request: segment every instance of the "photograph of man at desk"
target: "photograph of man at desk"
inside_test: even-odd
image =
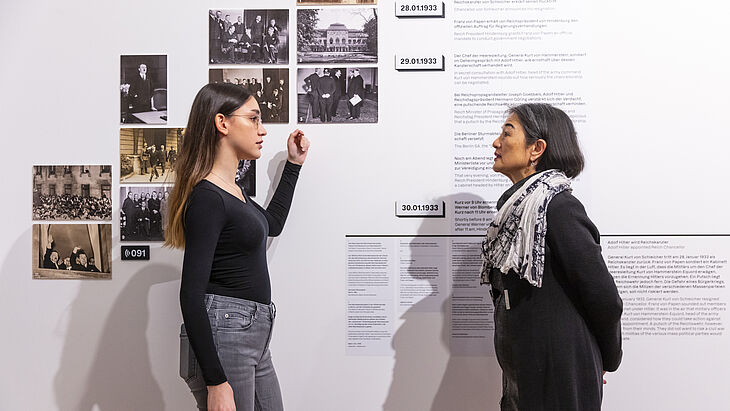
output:
[[[167,55],[128,55],[121,57],[121,82],[120,86],[121,108],[120,123],[125,124],[131,123],[154,124],[167,124]]]

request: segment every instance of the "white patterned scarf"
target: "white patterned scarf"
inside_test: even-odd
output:
[[[481,272],[482,284],[488,283],[490,268],[498,268],[504,275],[513,269],[522,279],[539,288],[542,284],[545,254],[545,241],[547,229],[547,206],[554,196],[563,191],[571,191],[569,179],[564,173],[555,169],[550,169],[536,174],[530,178],[514,193],[509,198],[498,212],[488,228],[486,236],[482,243],[482,255],[483,263]]]

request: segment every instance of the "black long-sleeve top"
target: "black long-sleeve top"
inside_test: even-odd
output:
[[[187,201],[184,219],[185,237],[185,247],[180,294],[180,304],[187,334],[207,385],[219,385],[227,380],[216,350],[204,302],[205,294],[209,293],[239,298],[266,304],[271,302],[270,282],[266,258],[266,242],[268,236],[277,236],[281,233],[289,211],[301,166],[287,162],[278,186],[270,203],[265,210],[244,194],[246,203],[207,180],[203,180],[194,187]]]

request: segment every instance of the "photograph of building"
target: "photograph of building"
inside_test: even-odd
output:
[[[352,8],[344,9],[337,9],[303,9],[297,10],[298,22],[298,35],[297,58],[299,63],[377,63],[377,12],[375,8]]]

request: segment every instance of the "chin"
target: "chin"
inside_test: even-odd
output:
[[[260,150],[254,153],[241,153],[243,154],[237,156],[239,160],[254,160],[259,159],[262,155],[261,151]]]

